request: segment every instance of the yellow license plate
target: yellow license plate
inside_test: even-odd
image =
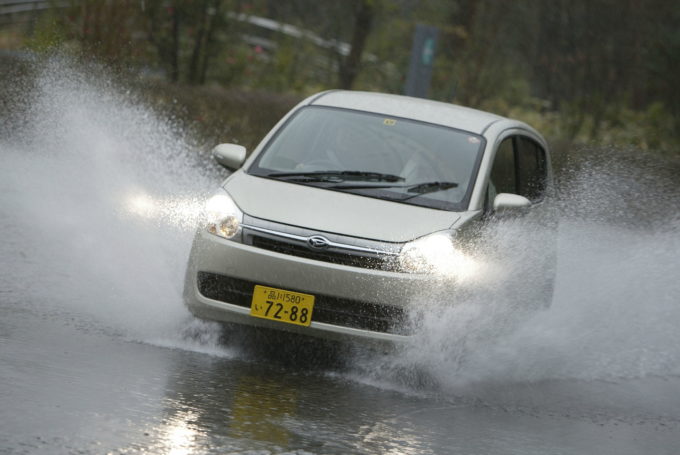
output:
[[[251,305],[250,315],[256,317],[305,326],[310,326],[315,297],[311,295],[258,285],[256,285],[254,289]]]

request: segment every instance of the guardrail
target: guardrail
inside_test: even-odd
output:
[[[52,8],[59,8],[71,6],[73,2],[59,2],[47,0],[0,0],[0,25],[7,25],[15,23],[19,23],[28,22],[34,19],[39,12]]]
[[[52,2],[35,0],[0,0],[0,15],[8,15],[47,9],[50,7]]]

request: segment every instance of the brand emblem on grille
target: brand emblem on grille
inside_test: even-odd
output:
[[[315,249],[324,249],[328,247],[330,242],[325,238],[321,236],[313,236],[309,238],[308,237],[307,242],[309,246]]]

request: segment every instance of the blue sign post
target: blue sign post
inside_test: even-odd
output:
[[[434,60],[438,29],[434,27],[421,24],[417,24],[413,40],[409,69],[404,92],[406,95],[424,98],[428,97],[433,64]]]

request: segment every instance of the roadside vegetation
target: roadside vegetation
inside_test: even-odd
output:
[[[565,162],[585,147],[627,147],[674,162],[680,157],[680,91],[676,88],[680,65],[680,4],[669,0],[633,2],[614,0],[526,0],[511,3],[491,0],[289,0],[285,1],[259,0],[73,0],[53,3],[51,7],[0,25],[0,45],[7,50],[39,53],[64,52],[81,57],[94,58],[127,74],[158,107],[179,112],[208,141],[238,141],[251,148],[279,117],[304,96],[323,89],[344,88],[402,93],[408,67],[413,31],[417,22],[439,27],[430,98],[475,107],[522,119],[543,132],[553,144],[558,162]]]

